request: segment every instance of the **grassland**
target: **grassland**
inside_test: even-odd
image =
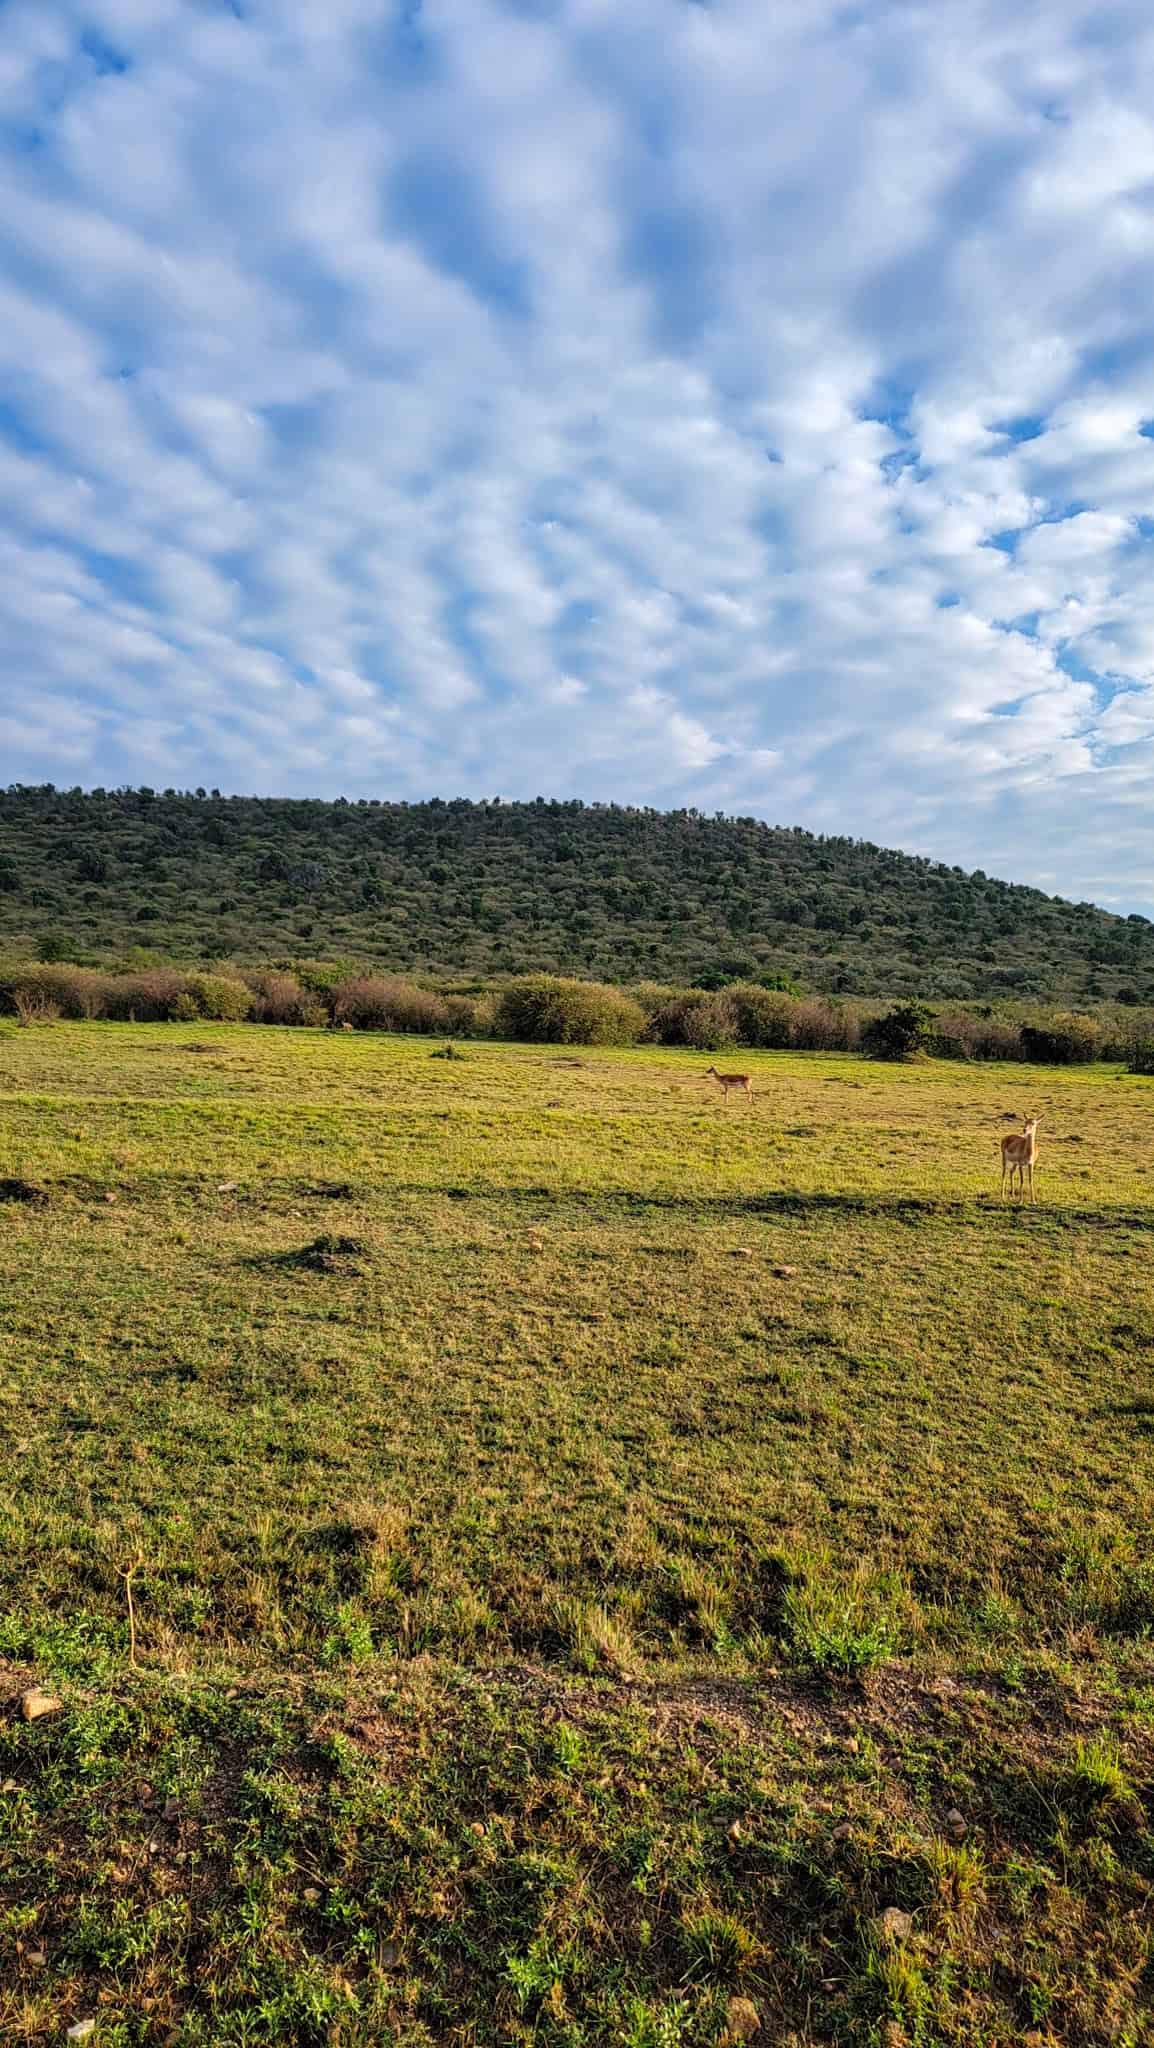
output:
[[[756,1100],[721,1108],[694,1055],[475,1045],[446,1062],[424,1042],[270,1029],[72,1024],[0,1034],[1,1656],[0,2034],[46,2042],[89,2015],[103,2043],[698,2044],[738,2038],[756,2008],[760,2043],[1137,2045],[1153,2039],[1150,1911],[1154,1866],[1154,1496],[1154,1088],[1108,1069],[881,1068],[853,1058],[747,1054]],[[997,1202],[997,1139],[1022,1109],[1043,1116],[1037,1210]],[[57,1692],[62,1710],[26,1725],[13,1705],[33,1682]]]

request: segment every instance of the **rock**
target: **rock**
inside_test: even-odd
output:
[[[89,2039],[96,2029],[96,2021],[94,2017],[88,2017],[77,2022],[67,2029],[66,2039],[74,2041],[83,2041]]]
[[[13,1778],[7,1778],[0,1787],[0,1793],[5,1794],[12,1794],[18,1792],[20,1788],[17,1780]]]
[[[740,1246],[732,1248],[731,1253],[732,1256],[744,1258],[752,1258],[754,1255],[752,1248]]]
[[[876,1923],[877,1929],[882,1939],[892,1943],[903,1942],[910,1937],[913,1927],[912,1915],[892,1905],[884,1910]]]
[[[796,1266],[789,1264],[783,1264],[774,1267],[772,1270],[774,1277],[783,1278],[787,1278],[794,1277],[797,1272]]]
[[[234,1180],[217,1185],[216,1191],[221,1193],[237,1191],[240,1182]]]
[[[724,2044],[740,2044],[749,2041],[760,2029],[761,2022],[756,2006],[747,1997],[735,1996],[730,1998],[726,2011],[726,2024],[721,2039]]]
[[[858,1738],[852,1736],[845,1739],[844,1747],[847,1753],[852,1754],[858,1754],[860,1747]]]
[[[21,1700],[21,1709],[24,1720],[31,1721],[61,1711],[63,1707],[62,1700],[38,1687],[32,1687],[24,1693]]]
[[[852,1837],[852,1825],[848,1820],[840,1823],[834,1828],[832,1837],[835,1842],[840,1842]]]
[[[34,1968],[43,1968],[47,1962],[47,1953],[41,1948],[28,1953],[26,1959],[28,1965]]]
[[[316,1901],[320,1895],[318,1888],[310,1885],[304,1888],[302,1896],[307,1902],[312,1903]]]
[[[956,1808],[951,1808],[946,1816],[946,1830],[955,1842],[961,1842],[965,1837],[968,1831],[968,1825],[962,1813]]]
[[[727,1840],[731,1846],[736,1847],[742,1839],[743,1831],[740,1819],[735,1819],[727,1829]]]

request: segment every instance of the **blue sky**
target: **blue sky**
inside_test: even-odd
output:
[[[897,844],[1128,910],[1154,911],[1154,18],[1148,0],[891,0],[9,0],[0,3],[0,779],[358,795],[557,794],[739,811]]]

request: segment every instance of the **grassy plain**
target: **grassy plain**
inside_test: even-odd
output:
[[[0,2034],[38,2043],[91,2014],[98,2043],[508,2043],[705,2048],[759,2015],[759,2043],[1136,2045],[1152,2039],[1154,1625],[1154,1089],[1113,1071],[874,1065],[852,1058],[744,1053],[757,1096],[722,1108],[696,1055],[471,1044],[449,1062],[421,1041],[206,1025],[66,1025],[0,1034],[0,1646],[10,1700],[35,1680],[61,1694],[60,1714],[0,1722]],[[1037,1209],[997,1202],[998,1138],[1023,1109],[1042,1115]]]

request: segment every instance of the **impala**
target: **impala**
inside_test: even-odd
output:
[[[1002,1174],[1001,1193],[1004,1197],[1008,1177],[1011,1195],[1016,1174],[1020,1196],[1024,1197],[1027,1175],[1031,1202],[1037,1204],[1034,1189],[1034,1165],[1036,1157],[1036,1135],[1040,1119],[1036,1116],[1025,1121],[1021,1133],[1007,1134],[1001,1141]]]
[[[712,1065],[707,1071],[707,1077],[713,1077],[721,1088],[724,1100],[728,1101],[728,1095],[731,1089],[743,1090],[752,1101],[753,1092],[751,1077],[743,1073],[721,1073]]]

